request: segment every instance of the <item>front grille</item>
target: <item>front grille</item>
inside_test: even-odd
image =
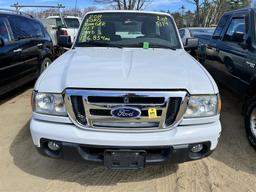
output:
[[[102,96],[89,96],[88,98],[88,102],[95,103],[114,103],[123,104],[127,103],[132,104],[148,104],[152,103],[157,104],[162,104],[165,102],[165,98],[163,97],[138,97],[134,96],[131,94],[128,98],[127,96],[127,100],[123,98],[126,98],[124,97],[120,97]]]
[[[169,103],[167,109],[165,124],[168,126],[172,125],[174,123],[175,119],[175,117],[176,117],[179,110],[179,109],[182,99],[178,97],[172,97],[174,98],[170,98]]]
[[[109,109],[90,109],[90,114],[96,116],[112,116],[111,114],[111,110]],[[144,117],[148,116],[148,111],[146,110],[141,110],[141,116]],[[159,118],[162,114],[162,110],[157,110],[157,115]]]
[[[71,99],[72,109],[74,113],[76,119],[80,124],[85,125],[87,124],[86,116],[84,107],[83,102],[83,97],[81,96],[71,96],[70,99]]]
[[[91,129],[95,128],[107,130],[112,129],[133,130],[160,129],[172,127],[181,119],[185,111],[187,104],[187,91],[133,91],[89,90],[66,89],[65,99],[66,105],[69,116],[74,123],[81,128]],[[111,111],[113,108],[122,107],[133,107],[139,109],[141,112],[141,116],[134,118],[118,118],[111,115]],[[156,117],[149,118],[148,110],[151,108],[155,108],[157,113]]]

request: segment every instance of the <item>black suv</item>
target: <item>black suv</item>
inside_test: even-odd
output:
[[[256,24],[256,9],[250,9],[244,9],[232,11],[224,14],[220,20],[218,25],[213,35],[205,47],[200,47],[200,62],[206,67],[216,80],[224,84],[236,92],[244,97],[244,108],[243,112],[245,117],[245,126],[248,137],[252,145],[256,148]]]
[[[0,11],[0,95],[1,95],[26,83],[37,78],[41,73],[52,61],[54,56],[53,51],[53,46],[52,41],[49,35],[46,30],[40,22],[28,15],[20,13],[13,13],[5,11]]]

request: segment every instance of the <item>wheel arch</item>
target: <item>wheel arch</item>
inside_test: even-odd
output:
[[[246,111],[246,109],[248,106],[251,98],[256,95],[256,74],[252,79],[247,89],[246,88],[246,92],[244,98],[243,110],[242,111],[244,115]]]
[[[53,50],[52,50],[49,48],[45,48],[41,51],[40,56],[40,62],[44,60],[46,58],[48,58],[52,60],[53,62],[54,58],[54,55]]]

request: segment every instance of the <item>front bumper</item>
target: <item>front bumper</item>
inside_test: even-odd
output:
[[[127,147],[118,146],[112,147],[114,146],[96,146],[88,145],[58,141],[53,141],[60,146],[60,150],[57,152],[50,150],[47,144],[50,140],[42,138],[41,141],[41,145],[37,148],[40,154],[53,158],[59,159],[63,159],[73,161],[88,161],[93,162],[104,163],[104,155],[105,151],[109,150],[122,151],[143,151],[146,153],[145,164],[154,164],[167,162],[174,163],[181,163],[187,161],[195,160],[200,159],[207,156],[213,152],[210,149],[211,142],[202,142],[199,144],[203,144],[204,148],[201,152],[197,153],[192,153],[190,149],[191,149],[194,144],[188,144],[169,146],[159,146],[155,147],[149,146],[134,147],[125,146]]]
[[[188,125],[178,126],[172,129],[162,131],[141,133],[131,132],[133,133],[121,132],[109,132],[90,130],[84,130],[76,127],[75,125],[67,123],[56,123],[39,120],[32,118],[30,125],[31,134],[34,144],[40,152],[42,154],[55,158],[61,158],[69,160],[83,160],[99,162],[103,162],[103,152],[110,149],[121,150],[142,150],[147,153],[145,163],[158,163],[167,161],[169,162],[178,163],[202,158],[208,155],[216,148],[221,131],[221,125],[219,121],[216,121],[212,123],[199,125]],[[47,146],[47,142],[48,140],[56,141],[61,147],[61,153],[52,153]],[[197,143],[204,144],[205,148],[202,154],[192,155],[190,150],[192,145]]]
[[[221,131],[221,126],[220,121],[216,121],[213,123],[198,125],[190,125],[178,126],[172,129],[168,129],[163,131],[151,132],[134,132],[130,133],[126,132],[108,132],[92,130],[84,130],[79,128],[72,124],[64,123],[58,123],[50,122],[39,120],[32,118],[30,125],[31,135],[35,146],[40,147],[40,140],[43,138],[65,142],[82,144],[86,145],[115,146],[169,146],[180,145],[188,143],[198,143],[206,141],[210,141],[211,145],[210,150],[214,150],[216,148]]]

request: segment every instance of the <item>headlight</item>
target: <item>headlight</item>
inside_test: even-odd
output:
[[[33,111],[39,113],[45,114],[52,115],[66,116],[67,114],[64,103],[63,96],[60,94],[44,93],[40,93],[34,92],[33,95]]]
[[[220,103],[220,99],[218,95],[209,95],[205,96],[201,95],[203,96],[191,96],[189,101],[187,109],[184,117],[186,118],[205,117],[213,116],[218,114],[219,113],[221,104]]]

